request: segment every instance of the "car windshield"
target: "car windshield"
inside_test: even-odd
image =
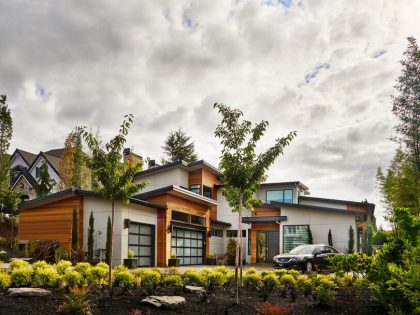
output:
[[[291,254],[312,254],[314,250],[315,246],[301,245],[296,247],[289,252]]]

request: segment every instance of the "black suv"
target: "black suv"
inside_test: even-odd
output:
[[[304,271],[309,272],[313,271],[315,268],[322,269],[326,268],[328,264],[327,258],[341,253],[333,247],[321,244],[315,244],[311,245],[302,245],[298,246],[293,249],[288,253],[278,255],[273,258],[273,264],[274,268],[283,268],[300,269]]]

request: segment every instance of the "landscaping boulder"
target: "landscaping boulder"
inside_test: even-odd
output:
[[[8,296],[11,297],[37,297],[51,295],[51,292],[47,290],[40,288],[9,288],[7,292]]]
[[[190,293],[203,294],[206,292],[204,288],[202,287],[195,286],[191,286],[187,285],[186,287],[185,285],[185,291]]]
[[[175,309],[179,307],[185,303],[186,301],[184,297],[178,296],[150,296],[142,300],[143,303],[150,304],[158,308],[171,309]]]

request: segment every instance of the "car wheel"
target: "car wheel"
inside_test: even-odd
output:
[[[307,261],[305,264],[305,272],[312,272],[313,270],[313,265],[311,261]]]

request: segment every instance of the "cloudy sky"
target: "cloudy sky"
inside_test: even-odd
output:
[[[68,132],[76,125],[99,127],[105,139],[115,133],[124,114],[133,113],[136,119],[127,143],[139,154],[160,160],[162,156],[161,145],[168,132],[181,126],[194,139],[199,156],[217,166],[220,146],[212,134],[220,118],[211,106],[216,101],[242,109],[247,119],[254,121],[269,120],[270,125],[260,149],[268,147],[276,138],[296,129],[298,136],[270,170],[268,181],[300,180],[308,186],[313,196],[358,200],[366,199],[377,204],[377,216],[382,217],[383,211],[375,181],[376,169],[388,165],[396,146],[388,140],[395,122],[391,112],[390,96],[401,68],[398,62],[407,46],[406,36],[420,37],[420,1],[412,0],[325,1],[311,0],[233,1],[152,1],[0,1],[0,94],[7,94],[14,121],[14,133],[11,150],[18,148],[34,152],[61,147]]]

